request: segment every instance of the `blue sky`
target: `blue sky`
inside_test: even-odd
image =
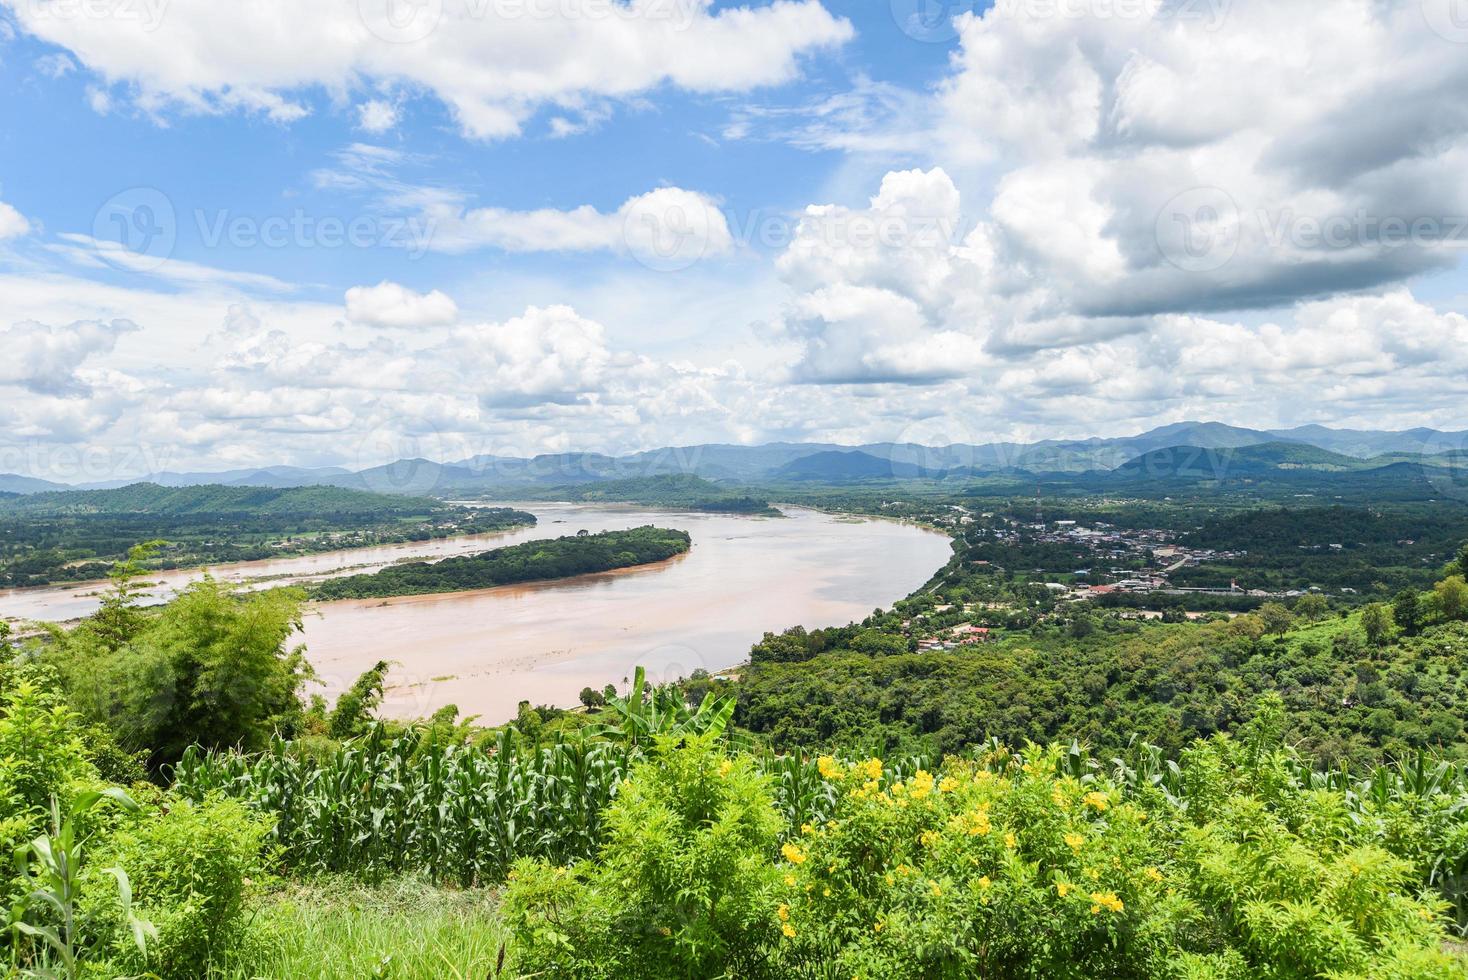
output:
[[[629,451],[667,444],[778,439],[960,441],[1124,433],[1192,416],[1262,426],[1308,423],[1461,428],[1464,339],[1465,146],[1468,45],[1449,0],[1342,0],[1290,11],[1256,0],[1007,0],[995,10],[917,0],[712,3],[707,0],[425,0],[412,37],[383,38],[383,0],[239,4],[206,0],[0,0],[0,340],[19,354],[0,373],[0,469],[80,478],[131,467],[375,462],[397,452]]]

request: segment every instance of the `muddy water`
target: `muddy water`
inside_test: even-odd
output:
[[[383,565],[406,557],[462,553],[537,538],[650,524],[685,529],[693,536],[690,553],[659,565],[567,580],[449,595],[342,601],[313,606],[306,616],[304,640],[328,696],[333,696],[379,659],[395,661],[383,713],[398,717],[421,717],[450,702],[490,723],[512,717],[520,700],[571,706],[582,687],[621,683],[640,663],[653,679],[674,679],[700,667],[712,671],[739,664],[762,633],[799,624],[811,627],[844,624],[907,594],[928,579],[950,556],[947,537],[895,522],[838,517],[792,508],[784,519],[656,511],[631,507],[532,503],[517,505],[538,515],[539,527],[498,535],[217,568],[218,577],[283,581]],[[0,593],[0,615],[60,619],[87,613],[96,601],[76,587]],[[196,576],[180,572],[174,586]]]

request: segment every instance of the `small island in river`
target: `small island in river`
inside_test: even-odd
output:
[[[596,573],[660,562],[687,552],[692,544],[688,532],[643,525],[637,528],[530,541],[473,555],[447,558],[433,562],[413,561],[392,566],[376,572],[327,580],[312,587],[311,598],[322,601],[459,592]]]

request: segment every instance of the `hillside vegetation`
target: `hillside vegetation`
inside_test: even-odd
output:
[[[505,530],[536,523],[532,514],[507,508],[462,508],[423,498],[385,495],[321,486],[281,489],[234,486],[161,487],[149,483],[110,490],[51,492],[0,499],[0,585],[25,586],[100,578],[140,540],[162,542],[148,560],[149,569],[188,567]]]

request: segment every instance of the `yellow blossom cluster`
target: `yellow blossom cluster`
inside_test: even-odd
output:
[[[1092,914],[1098,914],[1103,908],[1115,913],[1120,913],[1124,907],[1122,902],[1114,892],[1093,892],[1090,897],[1093,903],[1091,910]]]
[[[804,863],[807,859],[806,854],[797,845],[788,842],[781,847],[781,852],[785,859],[791,863],[797,865]]]

